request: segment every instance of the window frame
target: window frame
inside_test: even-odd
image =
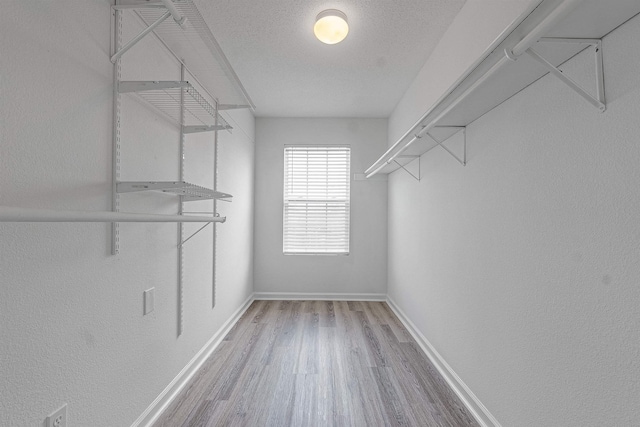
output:
[[[283,151],[283,180],[282,178],[283,187],[282,198],[283,196],[282,211],[282,254],[288,256],[304,255],[317,256],[349,256],[351,251],[351,156],[352,150],[351,145],[347,144],[285,144]],[[346,225],[346,251],[335,252],[319,251],[287,251],[285,246],[286,242],[287,220],[286,211],[288,200],[286,197],[287,191],[287,149],[291,148],[316,148],[320,149],[325,148],[329,149],[333,148],[346,149],[347,153],[347,160],[346,180],[348,188],[346,204],[347,208]],[[316,201],[333,201],[330,199],[313,199]]]

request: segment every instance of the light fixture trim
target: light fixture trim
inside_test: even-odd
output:
[[[328,9],[319,13],[316,18],[316,22],[314,26],[314,34],[320,41],[326,44],[335,44],[340,42],[345,39],[349,31],[349,28],[346,14],[336,9]]]

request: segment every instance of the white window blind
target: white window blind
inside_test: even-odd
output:
[[[286,146],[284,156],[284,195],[283,230],[283,250],[285,254],[349,254],[350,184],[350,148],[343,146]]]

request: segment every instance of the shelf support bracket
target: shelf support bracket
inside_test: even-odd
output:
[[[209,225],[212,223],[206,223],[205,225],[201,227],[195,232],[190,236],[181,242],[178,246],[181,247],[188,241],[192,238]]]
[[[545,67],[552,74],[581,96],[602,113],[606,110],[606,104],[604,86],[604,73],[603,64],[602,43],[600,39],[579,39],[557,38],[542,38],[539,42],[558,43],[569,43],[588,44],[594,47],[595,53],[596,77],[596,97],[589,93],[573,80],[565,75],[562,70],[553,65],[532,48],[527,49],[526,53],[532,58]]]
[[[418,159],[418,174],[417,176],[407,169],[404,165],[400,163],[395,159],[392,161],[395,163],[412,177],[418,181],[422,180],[421,179],[421,163],[419,159],[419,156],[416,156],[414,160]]]
[[[163,22],[170,16],[172,12],[168,11],[146,28],[115,53],[110,59],[113,64],[126,52],[130,49],[148,34],[152,31]]]
[[[466,131],[466,127],[462,126],[437,126],[433,128],[446,129],[452,129],[456,131],[445,139],[441,140],[437,139],[430,131],[426,132],[426,133],[436,144],[442,148],[458,161],[461,165],[466,166],[467,160],[467,150]],[[460,131],[464,132],[463,133],[463,154],[462,158],[458,157],[454,152],[444,145],[447,140]]]

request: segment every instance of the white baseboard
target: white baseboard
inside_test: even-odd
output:
[[[468,387],[453,370],[442,357],[390,297],[387,297],[387,303],[413,337],[432,363],[438,370],[449,386],[456,394],[478,422],[484,427],[501,427],[500,423],[493,416]]]
[[[173,400],[182,390],[193,376],[207,359],[220,344],[226,335],[254,300],[253,293],[247,299],[203,347],[191,360],[163,391],[140,416],[130,427],[148,427],[152,425]]]
[[[345,301],[387,301],[387,294],[361,293],[299,293],[277,292],[254,292],[254,300],[322,300]]]

